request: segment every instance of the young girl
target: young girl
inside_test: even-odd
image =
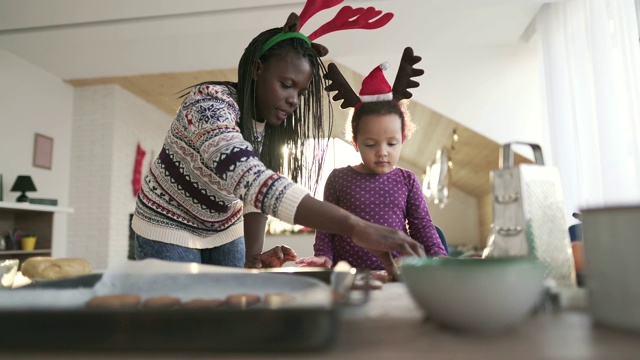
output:
[[[369,223],[329,203],[317,201],[294,182],[301,180],[316,184],[326,144],[321,141],[331,129],[331,115],[325,125],[322,100],[324,67],[319,57],[327,53],[326,48],[311,41],[323,34],[307,37],[298,32],[298,25],[322,9],[323,1],[310,1],[303,10],[304,18],[291,13],[284,27],[264,31],[250,42],[239,62],[237,83],[209,82],[196,85],[185,98],[166,136],[163,147],[145,177],[138,195],[132,226],[136,234],[136,259],[150,258],[241,267],[279,266],[296,258],[295,251],[283,245],[262,253],[267,214],[288,222],[351,236],[354,241],[380,257],[389,270],[394,270],[389,251],[397,251],[409,255],[424,256],[424,248],[401,232]],[[370,28],[383,26],[390,18],[386,15],[371,22],[371,13],[349,8],[339,13],[343,25],[358,17]],[[309,138],[315,141],[314,158],[308,164],[302,141]],[[282,153],[283,146],[288,146],[293,157],[284,160]],[[286,162],[292,181],[280,175]],[[316,170],[303,180],[303,168]],[[328,8],[340,2],[330,1]]]
[[[404,232],[423,245],[429,256],[448,255],[432,222],[418,179],[413,172],[395,166],[399,158],[404,141],[410,136],[415,127],[403,103],[399,101],[412,95],[396,82],[393,92],[381,73],[385,66],[374,69],[365,79],[348,128],[353,145],[360,154],[362,161],[359,165],[335,169],[328,177],[324,191],[324,200],[334,204],[366,220]],[[312,266],[331,267],[342,259],[355,267],[373,270],[383,270],[385,265],[370,252],[356,243],[347,235],[317,231],[314,246],[314,257],[298,259],[297,263]],[[343,107],[350,105],[348,91],[338,87],[348,86],[340,75],[330,71],[330,77],[334,82],[332,89],[339,91],[338,98],[344,98]],[[409,69],[421,59],[413,55],[409,47],[403,58],[403,64]],[[412,69],[413,76],[422,74],[422,70]],[[401,82],[404,77],[402,66],[399,74]],[[418,82],[412,82],[414,88]],[[401,253],[394,253],[397,258]]]

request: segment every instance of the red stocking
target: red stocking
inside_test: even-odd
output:
[[[132,182],[133,188],[133,192],[134,198],[138,192],[141,188],[142,174],[142,167],[144,156],[145,158],[146,151],[143,150],[138,142],[137,147],[135,160],[134,169]]]

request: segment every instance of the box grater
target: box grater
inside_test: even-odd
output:
[[[539,259],[547,265],[546,278],[555,281],[555,285],[565,287],[575,287],[575,271],[564,207],[559,173],[556,168],[544,165],[541,147],[536,144],[515,142],[502,145],[500,149],[499,168],[490,173],[492,186],[493,232],[483,256],[488,257],[531,256]],[[514,166],[512,144],[526,145],[532,148],[536,163]]]

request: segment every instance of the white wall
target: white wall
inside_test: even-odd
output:
[[[73,88],[58,78],[8,52],[0,50],[0,107],[2,111],[0,118],[0,174],[3,174],[3,198],[7,201],[14,201],[18,194],[9,192],[17,175],[28,175],[32,177],[38,191],[26,194],[35,198],[55,198],[62,207],[68,204],[69,155],[71,150],[71,130],[73,106]],[[54,138],[53,161],[51,170],[33,166],[34,137],[36,132]]]
[[[0,174],[2,174],[2,199],[12,203],[19,194],[10,192],[10,188],[18,175],[30,175],[38,191],[27,193],[29,197],[38,198],[57,199],[60,206],[69,206],[69,174],[70,164],[68,160],[71,152],[71,135],[73,104],[73,88],[58,78],[10,53],[0,50],[0,107],[2,111],[0,118]],[[53,138],[52,169],[45,169],[33,166],[34,137],[36,132]],[[67,233],[66,218],[74,215],[60,213],[55,216],[53,227],[53,239],[66,239]],[[65,253],[65,243],[55,240],[52,251],[54,255]]]
[[[415,53],[422,56],[422,61],[416,66],[425,70],[425,75],[417,79],[420,83],[420,87],[411,91],[416,101],[499,143],[522,141],[540,144],[546,154],[550,144],[544,135],[541,77],[542,68],[537,39],[533,38],[530,42],[509,46],[480,48],[436,50],[413,45]],[[396,48],[394,52],[388,52],[379,59],[373,59],[366,57],[351,57],[341,58],[340,62],[353,69],[373,68],[375,64],[387,59],[392,65],[385,75],[391,82],[395,77],[402,50]],[[531,154],[522,154],[529,158]]]
[[[104,269],[111,261],[126,258],[128,249],[129,223],[129,214],[134,211],[135,203],[132,187],[132,180],[137,142],[147,151],[143,165],[147,169],[152,154],[157,154],[171,119],[161,111],[116,85],[99,86],[76,88],[75,95],[74,126],[73,131],[74,145],[71,159],[72,167],[71,186],[74,190],[71,195],[71,202],[77,212],[69,225],[69,243],[68,256],[87,258],[96,269]]]
[[[441,208],[429,200],[428,205],[429,211],[432,218],[432,222],[443,230],[448,246],[457,245],[463,245],[480,246],[482,240],[480,232],[480,223],[478,211],[478,200],[474,197],[454,188],[449,187],[449,198],[445,207]]]

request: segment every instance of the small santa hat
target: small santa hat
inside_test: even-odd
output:
[[[388,101],[393,99],[392,89],[385,77],[383,71],[388,69],[390,65],[385,61],[374,69],[364,78],[361,89],[359,93],[360,101],[363,102]]]

